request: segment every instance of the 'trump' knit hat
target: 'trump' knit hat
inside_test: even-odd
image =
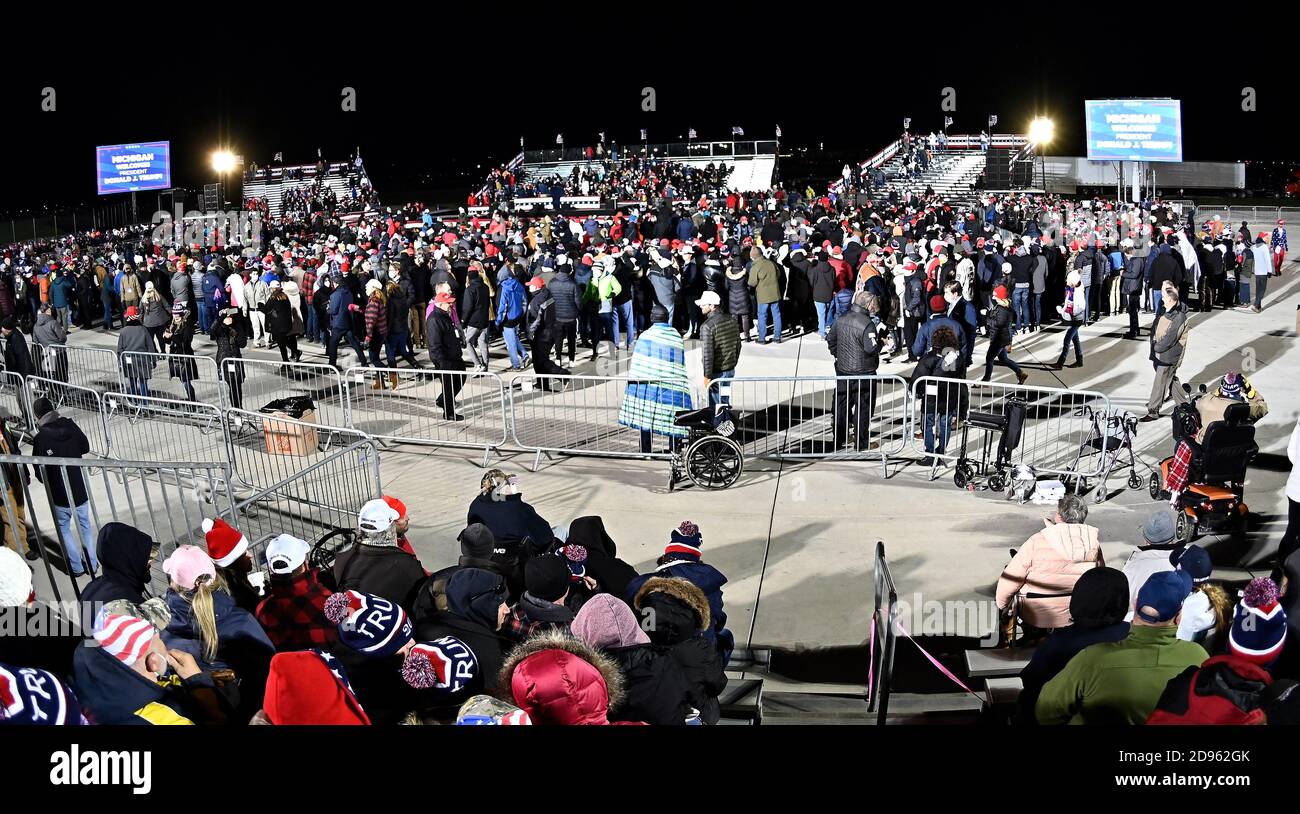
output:
[[[702,535],[698,527],[693,521],[684,520],[671,533],[670,543],[664,550],[665,559],[700,561],[701,555]]]
[[[33,586],[33,576],[31,570],[21,556],[11,549],[0,546],[0,607],[22,607],[32,600]]]
[[[157,633],[156,628],[148,621],[123,614],[115,614],[109,613],[104,616],[102,623],[93,633],[95,639],[103,649],[129,667],[133,665],[148,652],[150,644]]]
[[[205,540],[210,558],[218,567],[227,567],[240,558],[249,548],[249,539],[220,518],[212,519],[205,518],[202,522],[201,526],[205,534]]]
[[[463,704],[458,712],[456,724],[469,726],[478,725],[531,725],[532,721],[526,712],[513,705],[486,694],[481,694],[472,697]]]
[[[476,656],[462,641],[448,635],[431,642],[417,642],[406,656],[401,672],[407,684],[417,689],[428,689],[439,690],[439,694],[452,695],[461,691],[479,674],[479,668]]]
[[[0,725],[83,725],[87,723],[80,711],[80,706],[75,694],[70,687],[48,670],[28,667],[17,667],[0,664]]]
[[[331,654],[316,650],[277,653],[271,660],[266,683],[263,710],[274,725],[367,725],[371,722],[353,693],[341,665]]]
[[[375,658],[387,657],[395,654],[413,640],[413,627],[403,608],[390,600],[370,594],[349,590],[333,594],[325,603],[324,612],[327,618],[338,625],[340,640],[354,650]]]
[[[1268,665],[1277,659],[1285,643],[1287,631],[1287,616],[1278,600],[1279,592],[1275,583],[1269,578],[1255,578],[1247,585],[1235,610],[1232,626],[1229,633],[1228,651],[1235,656],[1261,665]]]
[[[586,574],[585,562],[588,555],[587,549],[583,545],[573,544],[567,544],[560,548],[558,552],[566,562],[571,574],[571,581],[580,582]]]
[[[1218,389],[1221,396],[1232,399],[1241,400],[1243,396],[1243,388],[1240,374],[1235,371],[1228,371],[1224,376]]]
[[[530,559],[525,566],[525,584],[527,592],[538,599],[550,602],[559,601],[567,592],[571,579],[571,573],[565,558],[553,555],[545,555]]]

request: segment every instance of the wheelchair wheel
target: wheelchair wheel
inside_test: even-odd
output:
[[[1162,486],[1159,473],[1153,471],[1149,479],[1149,491],[1150,497],[1154,500],[1158,500],[1161,494]]]
[[[1007,486],[1007,479],[1003,472],[999,471],[992,474],[989,478],[988,486],[990,490],[999,492],[1005,490]]]
[[[1142,484],[1142,480],[1139,474],[1134,470],[1130,475],[1128,481],[1128,487],[1131,489],[1139,489]]]
[[[1194,539],[1197,523],[1188,516],[1186,512],[1179,512],[1176,519],[1176,537],[1181,543],[1185,544],[1189,543]]]
[[[971,481],[974,474],[970,466],[963,461],[956,466],[953,478],[955,486],[960,489],[965,489]]]
[[[320,538],[308,553],[307,562],[309,568],[317,568],[327,572],[331,567],[337,555],[352,548],[355,544],[357,530],[352,528],[336,527]]]
[[[686,474],[694,484],[702,488],[714,490],[727,488],[735,483],[742,473],[744,461],[743,452],[739,444],[730,439],[719,436],[706,436],[691,444],[686,453]]]

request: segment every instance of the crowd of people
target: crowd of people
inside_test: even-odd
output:
[[[458,561],[430,573],[414,554],[410,514],[402,501],[389,495],[366,503],[357,511],[354,544],[323,561],[305,540],[281,533],[254,555],[247,536],[221,519],[203,521],[204,546],[180,545],[160,561],[166,591],[150,590],[160,545],[139,529],[114,521],[100,528],[92,577],[80,593],[84,617],[78,627],[45,636],[21,635],[51,611],[35,593],[31,568],[13,549],[0,547],[0,613],[13,616],[0,630],[0,724],[398,725],[403,724],[520,725],[716,725],[733,644],[721,592],[728,579],[704,559],[704,530],[688,519],[670,530],[655,569],[642,574],[622,559],[600,516],[584,516],[554,526],[524,499],[517,477],[491,469],[467,509]]]
[[[682,198],[697,200],[703,196],[715,196],[726,192],[731,171],[725,162],[709,163],[701,168],[671,160],[633,154],[620,158],[615,151],[607,156],[603,153],[573,166],[567,175],[554,174],[541,177],[531,177],[520,169],[496,168],[487,176],[485,188],[468,196],[467,206],[497,207],[515,200],[540,198],[550,200],[554,209],[559,210],[562,197],[595,197],[605,201],[632,201],[648,204],[663,198],[671,200]]]

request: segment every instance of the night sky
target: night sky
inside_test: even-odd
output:
[[[1212,77],[1183,70],[1090,71],[1086,81],[1059,56],[1009,69],[918,67],[892,68],[883,76],[868,58],[853,68],[811,72],[779,48],[758,62],[737,55],[728,71],[697,72],[685,57],[605,60],[610,68],[568,67],[539,71],[497,68],[439,70],[424,66],[390,67],[384,60],[359,60],[366,68],[299,71],[306,79],[268,81],[266,71],[121,71],[107,64],[89,70],[14,68],[1,88],[10,160],[0,194],[0,210],[109,204],[95,195],[93,149],[96,145],[169,139],[172,143],[173,184],[195,188],[214,179],[208,154],[220,145],[264,164],[279,150],[288,162],[314,162],[318,146],[326,158],[344,161],[358,145],[381,194],[388,200],[468,191],[489,167],[515,155],[522,135],[530,148],[554,147],[556,132],[564,132],[567,146],[594,144],[601,129],[611,141],[636,142],[644,126],[651,141],[678,141],[694,126],[701,140],[726,140],[733,125],[743,126],[746,138],[771,138],[780,124],[783,149],[805,146],[863,159],[894,138],[909,115],[915,132],[942,126],[941,89],[956,89],[953,133],[978,132],[990,112],[999,115],[998,132],[1022,131],[1038,113],[1055,119],[1057,140],[1050,153],[1084,154],[1083,99],[1164,96],[1183,100],[1185,160],[1292,160],[1300,157],[1290,133],[1297,99],[1272,66],[1221,59]],[[619,73],[611,65],[636,62],[677,67]],[[1243,85],[1257,89],[1257,112],[1241,111]],[[357,112],[339,109],[343,87],[356,89]],[[57,111],[41,112],[41,90],[55,87]],[[656,111],[642,112],[642,87],[656,88]],[[484,66],[498,59],[481,56]]]

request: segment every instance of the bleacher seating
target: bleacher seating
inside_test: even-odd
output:
[[[920,194],[929,186],[938,194],[951,201],[966,202],[974,197],[971,187],[974,180],[985,167],[986,154],[978,150],[937,150],[932,152],[932,162],[927,170],[916,178],[903,178],[904,170],[901,154],[890,158],[881,168],[892,185],[900,190]]]
[[[258,198],[266,201],[272,218],[278,218],[281,213],[282,194],[288,190],[310,185],[316,180],[316,165],[303,165],[294,167],[278,167],[261,170],[253,180],[245,180],[243,187],[243,200]],[[350,162],[330,163],[324,185],[333,191],[338,200],[342,201],[349,197],[351,181],[358,173]],[[285,179],[286,170],[301,170],[301,177]]]

